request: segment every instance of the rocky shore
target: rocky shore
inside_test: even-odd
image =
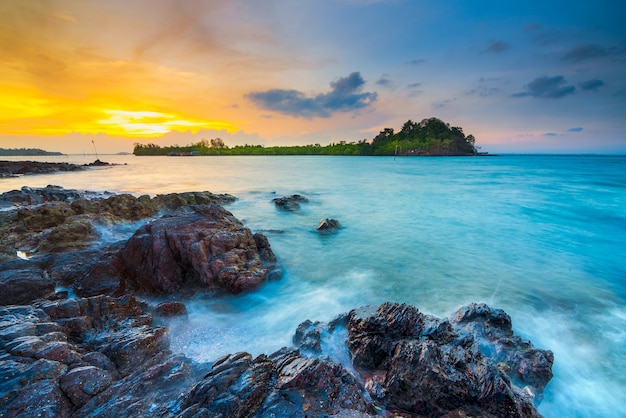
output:
[[[111,165],[110,163],[104,162],[98,159],[91,163],[83,165],[61,162],[62,163],[27,161],[0,161],[0,178],[7,177],[14,177],[31,174],[45,174],[57,172],[79,171],[91,167],[98,167]]]
[[[281,272],[267,237],[248,229],[225,208],[235,197],[198,192],[139,197],[71,190],[50,186],[40,189],[25,188],[0,195],[0,285],[0,417],[257,417],[330,416],[353,417],[388,416],[423,417],[536,417],[543,390],[552,376],[553,355],[514,335],[510,317],[503,311],[480,303],[462,307],[447,318],[432,317],[409,305],[394,303],[356,308],[327,323],[305,321],[294,331],[293,346],[255,357],[247,353],[233,353],[208,363],[199,363],[170,350],[166,318],[186,315],[185,302],[190,295],[252,292],[270,280],[279,280]],[[116,240],[111,232],[123,226],[133,226],[135,233]]]

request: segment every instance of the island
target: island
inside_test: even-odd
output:
[[[371,140],[366,139],[356,142],[341,141],[324,146],[319,144],[287,146],[238,145],[233,147],[228,147],[221,138],[206,139],[184,146],[160,146],[152,143],[148,144],[134,144],[133,154],[137,156],[163,155],[178,156],[231,155],[334,155],[357,156],[472,156],[484,154],[477,151],[474,135],[465,135],[462,128],[453,126],[435,117],[431,117],[418,123],[409,120],[403,124],[401,130],[397,132],[392,128],[385,128]]]
[[[59,152],[51,152],[36,148],[30,148],[10,149],[0,148],[0,156],[60,156],[65,154]]]

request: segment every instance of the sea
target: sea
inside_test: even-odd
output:
[[[189,321],[170,323],[172,349],[207,363],[229,352],[271,353],[290,344],[295,328],[304,320],[325,321],[357,307],[389,301],[409,303],[428,314],[446,317],[465,304],[479,301],[504,310],[512,317],[514,332],[540,348],[554,351],[554,377],[547,387],[538,411],[546,417],[626,417],[626,155],[504,155],[485,157],[369,157],[298,156],[138,157],[130,155],[99,155],[101,160],[120,165],[73,172],[0,179],[0,192],[52,184],[70,188],[154,196],[170,192],[201,191],[232,194],[239,199],[226,207],[252,231],[266,234],[282,268],[283,278],[240,296],[200,296],[187,302]],[[271,199],[299,193],[309,199],[297,213],[277,210]],[[138,225],[103,228],[103,241],[128,237]],[[92,155],[27,158],[42,161],[88,163],[96,158]],[[342,227],[333,234],[319,234],[315,228],[323,218],[337,219]]]

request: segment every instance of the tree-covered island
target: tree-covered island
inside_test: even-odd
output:
[[[0,148],[0,156],[59,156],[64,155],[60,152],[51,152],[36,148],[30,148],[10,149]]]
[[[154,155],[338,155],[371,156],[399,155],[408,156],[469,156],[478,154],[475,145],[475,139],[473,135],[465,135],[461,127],[453,127],[439,119],[433,117],[417,123],[409,120],[404,124],[399,132],[394,132],[394,128],[386,128],[370,141],[365,139],[358,142],[350,142],[342,141],[324,146],[319,144],[292,146],[277,146],[267,147],[260,145],[239,145],[229,148],[220,137],[209,140],[204,139],[196,143],[185,146],[178,145],[161,147],[155,144],[135,144],[133,154],[137,156]]]

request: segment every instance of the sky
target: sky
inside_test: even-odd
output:
[[[626,1],[595,1],[373,0],[0,0],[0,148],[40,148],[67,153],[90,153],[96,144],[99,153],[131,152],[134,143],[187,144],[218,137],[228,144],[294,145],[371,139],[384,128],[399,130],[405,121],[436,117],[475,136],[482,152],[626,153]]]

